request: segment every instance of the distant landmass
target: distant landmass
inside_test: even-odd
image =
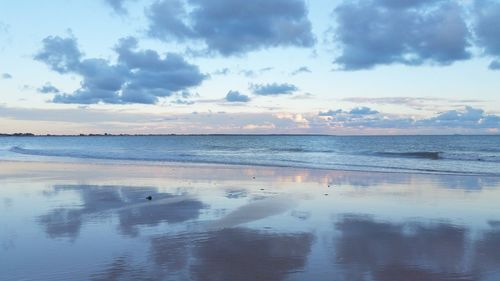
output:
[[[335,135],[315,134],[173,134],[175,133],[167,134],[112,134],[108,133],[98,134],[91,133],[87,134],[79,133],[81,134],[44,134],[22,133],[14,133],[10,134],[4,133],[0,133],[0,137],[13,136],[19,137],[19,136],[23,137],[46,136],[62,137],[64,136],[71,137],[75,137],[82,136],[80,137],[91,136],[243,136],[247,135],[254,136],[333,136]]]

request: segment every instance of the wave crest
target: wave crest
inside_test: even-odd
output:
[[[418,158],[434,160],[446,160],[469,161],[473,161],[496,162],[500,162],[500,157],[492,155],[481,155],[473,153],[452,153],[444,152],[426,151],[421,152],[378,152],[374,155],[385,157],[406,158]]]

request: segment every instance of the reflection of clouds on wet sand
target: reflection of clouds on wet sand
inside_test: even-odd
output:
[[[302,271],[309,255],[314,237],[309,233],[274,233],[242,228],[235,228],[203,233],[194,233],[175,236],[169,235],[151,238],[151,262],[146,269],[139,265],[135,265],[120,257],[114,261],[104,270],[94,276],[96,280],[134,280],[127,275],[135,274],[136,280],[147,280],[146,276],[155,280],[198,280],[202,281],[219,280],[270,280],[277,281],[286,279],[288,274]]]
[[[240,228],[226,229],[210,233],[206,239],[201,240],[199,244],[195,249],[195,261],[191,268],[194,280],[283,280],[288,273],[300,271],[304,266],[311,249],[313,238],[311,233],[287,234],[268,233]]]
[[[38,218],[40,224],[44,226],[47,234],[52,238],[63,237],[76,238],[83,224],[92,219],[97,219],[117,214],[119,218],[119,228],[122,233],[135,237],[138,233],[137,226],[145,225],[154,226],[162,222],[177,223],[197,218],[204,205],[198,200],[184,196],[177,196],[165,193],[159,193],[156,188],[140,188],[116,186],[101,186],[72,185],[68,186],[55,186],[50,196],[61,192],[76,191],[81,199],[81,204],[76,206],[60,207],[54,209]],[[144,198],[150,195],[155,199],[150,202]]]
[[[397,185],[399,184],[410,185],[416,182],[424,182],[435,183],[436,187],[450,189],[476,190],[480,190],[484,188],[498,186],[500,183],[500,177],[476,176],[471,175],[467,176],[457,175],[437,175],[433,176],[417,174],[401,173],[377,173],[355,172],[340,172],[336,171],[328,174],[327,182],[329,186],[333,186],[349,185],[359,187],[371,187],[379,185]]]
[[[262,168],[247,168],[248,176],[238,168],[140,168],[130,167],[131,175],[123,168],[98,166],[103,176],[110,169],[116,169],[117,178],[101,181],[94,178],[85,180],[97,185],[52,185],[56,183],[73,183],[78,181],[27,181],[25,189],[16,189],[16,185],[9,186],[10,193],[0,194],[0,207],[6,211],[0,231],[0,259],[8,264],[0,265],[0,280],[16,276],[20,279],[38,279],[43,276],[87,277],[94,280],[316,280],[363,281],[495,281],[500,280],[500,219],[496,212],[499,178],[447,175],[429,175]],[[138,174],[146,174],[143,179],[131,179]],[[154,186],[172,187],[163,192]],[[71,242],[53,238],[72,238]],[[153,201],[144,199],[151,194]],[[33,240],[34,232],[40,239]],[[7,202],[2,198],[13,198]]]
[[[499,277],[500,256],[498,250],[500,239],[500,232],[486,233],[484,237],[476,241],[472,240],[466,228],[442,222],[438,223],[419,223],[415,222],[401,223],[379,222],[367,216],[347,215],[337,222],[335,226],[340,235],[335,242],[336,247],[335,260],[342,272],[342,280],[366,280],[389,281],[405,280],[412,281],[428,280],[432,281],[465,280],[491,280],[483,278],[484,273],[493,272],[494,276]]]
[[[281,214],[295,207],[298,203],[298,199],[290,196],[281,195],[252,202],[242,206],[231,212],[225,216],[217,220],[212,222],[208,225],[209,229],[219,229],[237,226],[246,223],[262,219],[267,217]]]
[[[489,188],[498,186],[500,183],[500,177],[476,176],[446,175],[443,175],[436,177],[439,182],[439,185],[450,189],[461,189],[471,191],[478,191],[484,188]]]
[[[3,204],[5,208],[8,208],[12,206],[13,200],[10,198],[6,197],[2,199]]]
[[[500,224],[496,223],[490,224],[492,228],[489,230],[483,233],[476,245],[476,253],[475,257],[474,264],[475,269],[487,275],[488,272],[493,278],[484,280],[500,280]]]
[[[151,240],[151,257],[155,265],[163,272],[177,273],[187,268],[190,254],[190,246],[194,246],[196,240],[204,237],[202,235],[190,234],[185,234],[183,235],[168,235],[157,237],[153,237]]]
[[[103,271],[92,275],[91,280],[94,281],[98,281],[131,280],[139,280],[144,281],[148,280],[152,281],[157,279],[153,278],[147,270],[147,266],[142,266],[132,265],[129,258],[125,257],[118,257]]]
[[[331,234],[334,238],[335,250],[334,254],[335,262],[329,265],[335,274],[314,275],[320,280],[365,281],[481,281],[500,280],[500,256],[498,249],[500,242],[500,229],[494,226],[478,236],[470,235],[470,229],[442,222],[415,222],[395,223],[378,221],[369,216],[353,215],[345,215],[335,225],[335,230],[340,235]],[[127,261],[120,255],[104,270],[94,275],[95,280],[233,280],[285,280],[292,279],[294,273],[312,274],[306,266],[309,259],[318,254],[313,242],[322,243],[322,239],[316,239],[312,232],[280,233],[236,227],[216,231],[169,234],[152,237],[150,241],[149,262],[144,263]]]

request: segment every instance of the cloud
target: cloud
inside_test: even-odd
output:
[[[264,67],[260,69],[259,72],[262,73],[270,71],[274,69],[274,67]]]
[[[334,13],[336,21],[334,32],[335,40],[339,42],[340,54],[334,61],[342,70],[351,70],[370,69],[378,65],[387,65],[397,63],[408,65],[420,65],[426,63],[441,65],[449,65],[456,61],[469,59],[471,55],[468,50],[470,33],[465,22],[462,9],[460,5],[449,0],[438,1],[410,0],[403,1],[389,0],[370,0],[366,1],[345,1],[335,8]]]
[[[83,59],[83,55],[78,48],[76,39],[72,37],[68,38],[54,37],[50,36],[44,39],[42,49],[35,55],[34,59],[45,63],[53,70],[61,74],[72,73],[82,76],[81,87],[70,94],[61,93],[54,97],[53,102],[58,103],[70,103],[83,104],[106,103],[114,104],[127,103],[135,103],[152,104],[157,103],[159,98],[170,96],[174,93],[185,91],[189,88],[200,85],[207,76],[200,72],[198,66],[190,64],[177,54],[167,53],[163,58],[155,50],[138,50],[138,41],[132,37],[121,39],[114,49],[118,56],[117,64],[112,64],[107,60],[96,58]]]
[[[317,115],[325,117],[328,116],[336,116],[344,112],[342,109],[337,109],[339,110],[330,110],[323,112],[321,112]]]
[[[103,0],[106,4],[110,6],[117,14],[127,14],[127,10],[125,9],[124,4],[124,3],[129,0]]]
[[[416,7],[441,1],[443,0],[391,0],[380,0],[380,4],[383,6],[393,8],[400,8],[400,9]]]
[[[489,69],[492,70],[500,70],[500,61],[494,60],[496,61],[492,61],[489,66]]]
[[[223,75],[223,76],[227,75],[231,72],[229,68],[223,68],[221,69],[215,70],[215,71],[211,73],[214,75]]]
[[[312,47],[315,43],[315,38],[311,30],[311,23],[307,17],[308,12],[305,2],[301,0],[256,0],[252,1],[238,0],[214,0],[210,1],[200,0],[162,0],[154,2],[146,13],[149,20],[149,27],[148,34],[152,37],[166,41],[180,41],[195,40],[204,42],[209,51],[216,52],[224,56],[239,55],[252,51],[274,47],[285,47],[289,46],[302,47]]]
[[[256,72],[252,70],[246,69],[242,69],[244,70],[240,70],[238,73],[247,77],[254,77],[256,76]]]
[[[500,4],[498,1],[484,0],[479,1],[475,1],[475,19],[474,32],[477,38],[477,43],[479,47],[483,48],[485,54],[493,56],[497,58],[497,60],[492,62],[489,68],[495,70],[500,68],[500,64],[498,60],[500,57],[500,29],[498,28],[500,25]]]
[[[200,72],[198,66],[187,63],[180,55],[168,52],[165,58],[161,58],[159,54],[153,50],[137,51],[137,39],[130,37],[122,40],[115,49],[119,56],[118,62],[132,71],[131,78],[123,89],[122,95],[124,100],[139,98],[150,96],[154,101],[158,97],[168,96],[175,92],[183,91],[191,87],[200,85],[207,76]]]
[[[291,72],[291,75],[296,75],[302,73],[311,73],[311,71],[308,67],[304,66],[301,67]]]
[[[349,113],[353,115],[371,115],[379,113],[378,111],[370,109],[371,108],[365,107],[355,107],[357,108],[353,108]]]
[[[242,127],[243,130],[263,130],[261,129],[267,130],[271,130],[276,129],[276,125],[270,122],[266,122],[262,124],[248,124]]]
[[[82,54],[78,48],[77,41],[74,37],[62,38],[58,36],[50,36],[42,39],[43,49],[34,56],[34,59],[45,63],[53,70],[59,73],[63,74],[76,71],[79,67]]]
[[[435,117],[422,120],[419,120],[418,124],[423,126],[444,127],[453,127],[476,128],[500,128],[500,116],[496,115],[489,115],[484,112],[484,110],[467,106],[462,110],[451,110],[443,112],[439,114]]]
[[[402,105],[418,109],[422,109],[423,107],[430,106],[435,107],[439,103],[445,103],[447,106],[451,103],[461,102],[461,100],[454,100],[441,98],[425,97],[380,97],[376,98],[370,97],[351,97],[342,99],[342,101],[346,101],[354,103],[383,104],[387,104]],[[470,100],[467,102],[480,102],[477,100]]]
[[[417,119],[400,116],[391,116],[385,115],[375,110],[365,107],[361,107],[355,108],[349,111],[345,111],[340,109],[327,111],[318,113],[319,117],[326,119],[330,127],[353,127],[376,128],[395,128],[406,129],[429,128],[437,130],[441,128],[484,129],[490,128],[495,129],[500,129],[500,116],[497,115],[487,114],[481,109],[467,106],[460,110],[450,110],[440,113],[433,117]]]
[[[452,107],[462,107],[466,104],[470,104],[472,103],[476,104],[485,102],[484,100],[472,99],[452,99],[446,98],[424,97],[380,97],[376,98],[370,97],[351,97],[342,99],[342,101],[346,101],[351,102],[357,104],[379,104],[384,105],[391,104],[401,106],[409,107],[418,110],[438,111]]]
[[[181,114],[155,113],[138,113],[88,108],[56,109],[13,108],[0,106],[0,127],[4,128],[4,132],[16,132],[21,131],[37,133],[100,133],[104,132],[113,133],[161,133],[165,134],[176,133],[180,134],[239,133],[243,130],[248,133],[279,134],[285,133],[306,134],[437,134],[479,134],[500,133],[500,115],[489,114],[478,108],[466,107],[459,110],[450,110],[425,117],[420,116],[392,115],[383,113],[364,115],[349,114],[350,110],[336,110],[296,114],[284,112],[280,113],[229,113],[222,114],[211,112],[202,112]]]
[[[7,79],[5,80],[9,79],[12,79],[12,75],[8,73],[3,73],[1,77],[3,78],[1,79]]]
[[[357,117],[365,115],[371,115],[378,114],[379,112],[370,108],[366,107],[358,107],[354,108],[349,111],[345,111],[341,109],[334,110],[330,110],[323,112],[321,112],[317,115],[325,117],[341,116],[347,116],[347,115],[351,116],[355,116]]]
[[[265,96],[286,95],[293,94],[294,92],[298,90],[298,89],[295,85],[286,83],[281,84],[275,83],[271,83],[273,84],[251,84],[250,88],[256,96],[257,95]]]
[[[194,104],[194,102],[189,100],[179,99],[172,101],[173,104],[182,105],[190,105]]]
[[[225,99],[226,101],[231,102],[249,102],[250,100],[250,98],[246,95],[239,93],[241,92],[235,91],[229,91],[226,96]]]
[[[60,90],[54,86],[49,83],[47,83],[41,87],[37,89],[38,92],[43,93],[60,93]]]
[[[13,35],[11,32],[11,26],[1,21],[0,22],[0,51],[4,51],[6,48],[7,47],[11,45],[13,41]]]

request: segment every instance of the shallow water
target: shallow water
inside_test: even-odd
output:
[[[500,177],[331,171],[259,167],[187,166],[179,167],[0,162],[0,280],[350,280],[420,280],[500,280]],[[154,200],[146,201],[145,196],[152,196]]]

